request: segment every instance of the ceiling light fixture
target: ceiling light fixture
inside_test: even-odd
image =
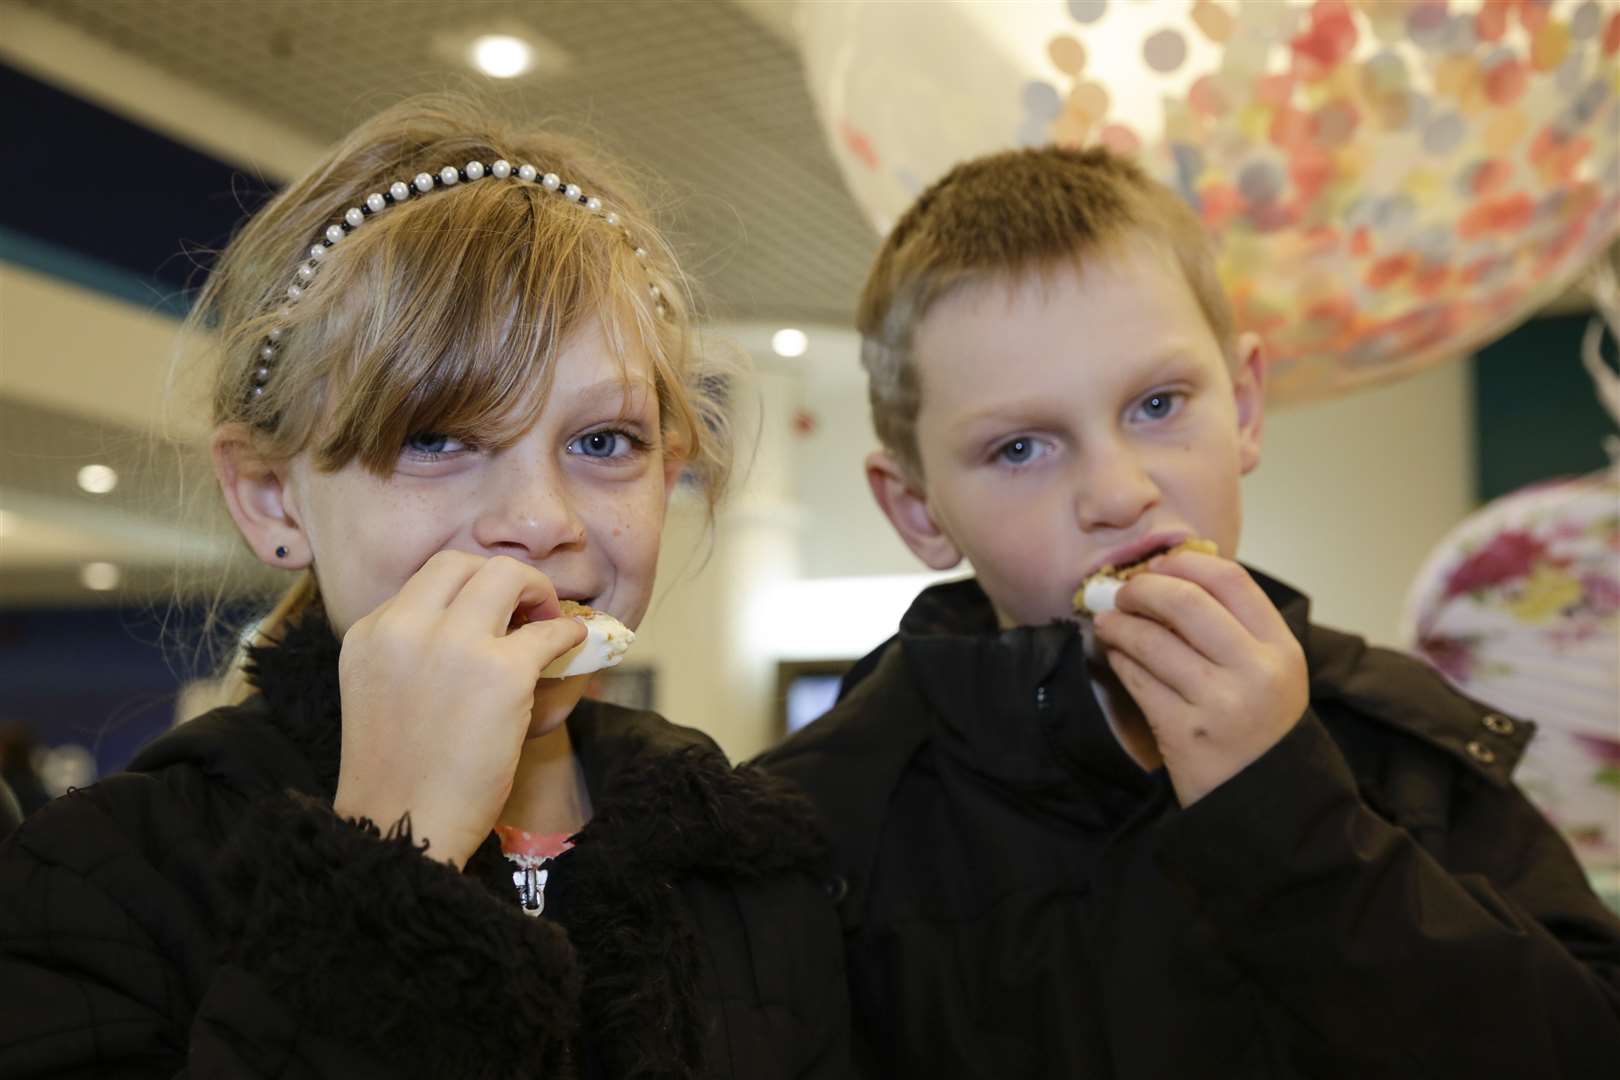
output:
[[[524,74],[532,68],[534,61],[534,51],[528,43],[520,38],[509,34],[490,34],[477,37],[470,43],[469,56],[472,64],[483,73],[493,78],[508,79]]]
[[[806,352],[808,345],[807,335],[803,331],[793,328],[784,328],[776,332],[772,338],[772,349],[778,356],[786,358],[795,358],[801,356]]]
[[[117,565],[107,562],[91,562],[81,566],[80,579],[85,588],[95,591],[109,591],[117,588],[121,579],[121,572]]]
[[[90,464],[82,467],[77,474],[78,486],[87,493],[99,495],[110,493],[118,484],[118,474],[111,467],[101,464]]]

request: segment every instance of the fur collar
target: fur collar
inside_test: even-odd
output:
[[[585,700],[567,721],[595,812],[552,874],[545,914],[566,928],[583,970],[581,1064],[595,1063],[617,1077],[693,1077],[700,1076],[709,1012],[702,997],[704,957],[690,913],[691,890],[720,884],[736,890],[762,878],[799,871],[820,873],[826,852],[811,806],[789,783],[748,765],[734,770],[706,734],[671,724],[656,715]],[[323,619],[316,617],[288,629],[280,642],[251,650],[248,671],[272,724],[301,750],[328,799],[335,790],[340,749],[339,643]],[[466,866],[495,896],[514,903],[511,872],[493,832]]]

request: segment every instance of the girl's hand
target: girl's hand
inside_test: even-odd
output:
[[[428,560],[393,597],[353,625],[344,636],[339,664],[342,708],[342,750],[335,809],[343,817],[367,817],[385,829],[409,812],[415,839],[430,841],[429,855],[460,867],[485,839],[506,802],[530,723],[540,669],[584,639],[585,629],[577,619],[562,618],[554,586],[541,571],[509,557],[484,558],[458,551],[441,551]]]
[[[1308,677],[1303,650],[1274,606],[1244,569],[1230,560],[1189,552],[1165,557],[1131,580],[1118,592],[1115,611],[1097,616],[1095,630],[1111,668],[1138,705],[1152,731],[1182,807],[1191,805],[1269,750],[1293,727],[1308,706]]]

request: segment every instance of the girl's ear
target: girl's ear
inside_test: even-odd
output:
[[[666,501],[671,497],[681,475],[692,462],[692,449],[690,440],[674,431],[666,430],[659,433],[663,443],[663,464]]]
[[[663,464],[666,501],[672,496],[673,491],[688,463],[688,458],[683,454],[669,453],[665,455]]]
[[[879,450],[869,455],[865,460],[866,475],[875,500],[900,537],[923,563],[934,570],[949,570],[961,562],[961,552],[950,538],[938,525],[929,509],[926,494],[919,485],[913,484],[904,468],[888,452]]]
[[[1252,333],[1243,333],[1237,343],[1238,361],[1233,373],[1234,396],[1236,400],[1241,473],[1246,475],[1259,464],[1264,410],[1264,397],[1266,368],[1264,347],[1259,337]]]
[[[210,447],[215,472],[228,510],[242,536],[259,559],[272,567],[301,570],[312,563],[312,552],[306,535],[286,499],[285,482],[288,472],[287,464],[267,462],[256,452],[249,429],[243,424],[226,424],[215,431]]]

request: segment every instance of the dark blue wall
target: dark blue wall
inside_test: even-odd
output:
[[[74,742],[92,751],[103,774],[123,766],[141,744],[171,725],[178,687],[197,674],[197,611],[162,611],[149,608],[95,608],[74,610],[26,609],[0,611],[0,723],[23,722],[47,747]]]
[[[222,246],[238,223],[267,199],[272,187],[256,177],[11,68],[0,64],[0,144],[6,148],[5,168],[0,169],[0,257],[152,308],[181,313],[187,308],[186,290],[199,284],[210,253]]]

